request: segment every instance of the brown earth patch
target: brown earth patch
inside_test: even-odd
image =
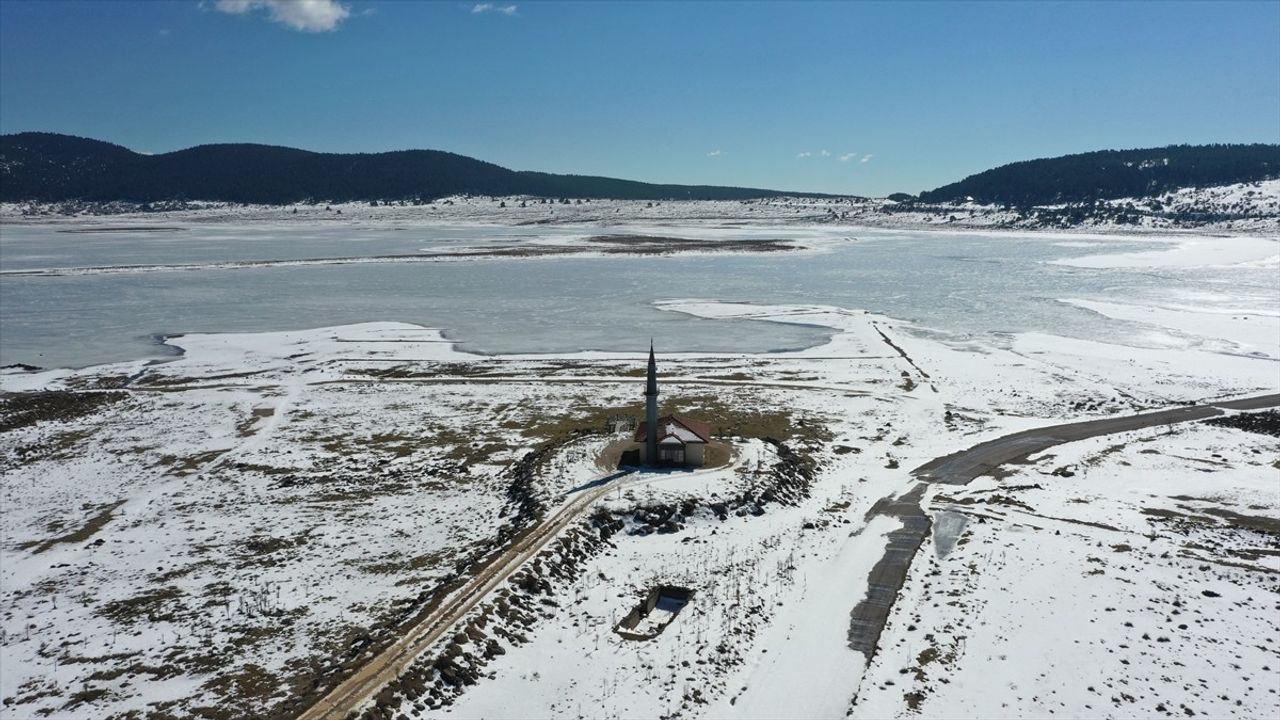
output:
[[[86,541],[94,535],[112,519],[114,511],[125,501],[121,500],[98,508],[99,512],[86,520],[84,524],[75,530],[60,536],[37,543],[26,543],[18,547],[25,549],[34,547],[33,552],[38,554],[46,551],[57,544],[66,543],[77,543]]]
[[[106,405],[121,401],[128,397],[127,393],[106,391],[98,392],[45,391],[0,394],[0,432],[4,432],[29,427],[41,422],[64,422],[93,414]]]

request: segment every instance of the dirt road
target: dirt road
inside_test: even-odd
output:
[[[1003,464],[1017,461],[1056,445],[1097,436],[1183,422],[1207,419],[1223,414],[1222,410],[1253,410],[1280,406],[1280,393],[1243,399],[1215,402],[1148,413],[1058,425],[1016,433],[979,444],[967,449],[929,462],[913,471],[914,477],[927,482],[963,485]]]
[[[892,607],[905,580],[913,558],[930,531],[931,519],[919,503],[927,483],[962,485],[1005,464],[1024,460],[1030,455],[1057,445],[1103,435],[1222,416],[1224,410],[1256,410],[1280,406],[1280,393],[1249,398],[1215,402],[1148,413],[1057,425],[1007,435],[931,461],[913,471],[912,475],[920,481],[904,494],[880,500],[868,513],[868,519],[874,515],[891,515],[903,521],[901,528],[890,533],[885,553],[870,572],[866,597],[852,610],[848,637],[850,648],[864,653],[870,663]]]
[[[569,525],[607,494],[628,487],[638,487],[676,477],[686,478],[704,473],[724,471],[726,465],[687,473],[648,472],[632,474],[631,470],[611,474],[567,492],[570,501],[536,526],[513,546],[477,571],[469,581],[395,643],[388,647],[298,716],[300,720],[342,720],[402,674],[417,658],[503,582],[510,577]],[[744,460],[738,457],[727,468],[738,467]]]
[[[473,577],[434,611],[405,634],[328,693],[319,701],[299,715],[300,720],[341,720],[395,679],[428,648],[500,584],[506,580],[596,501],[617,487],[614,483],[606,483],[582,492],[537,526],[514,545],[477,572]]]
[[[930,517],[919,507],[925,482],[962,484],[1002,464],[1015,461],[1052,446],[1089,437],[1166,424],[1205,419],[1222,414],[1221,409],[1255,409],[1280,406],[1280,393],[1249,399],[1208,404],[1153,413],[1061,425],[1009,435],[927,463],[912,473],[922,481],[901,496],[880,501],[869,513],[890,514],[902,520],[902,529],[893,532],[884,557],[875,565],[869,578],[868,595],[852,612],[849,640],[850,646],[872,657],[889,613],[906,576],[912,557],[930,530]],[[428,616],[299,716],[300,720],[342,720],[394,680],[427,649],[600,498],[619,486],[620,481],[586,485],[579,493],[502,554],[479,570],[472,578]]]

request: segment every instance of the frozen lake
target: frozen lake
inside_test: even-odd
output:
[[[759,352],[810,347],[828,337],[824,329],[743,321],[713,321],[657,310],[654,300],[692,298],[769,303],[816,303],[882,313],[949,334],[999,340],[1004,333],[1031,331],[1152,346],[1168,341],[1152,328],[1112,319],[1060,301],[1066,298],[1280,314],[1276,270],[1264,265],[1224,267],[1090,268],[1059,265],[1049,261],[1088,255],[1163,250],[1171,245],[1142,238],[876,230],[830,226],[732,226],[705,224],[512,227],[469,224],[343,226],[277,223],[251,225],[160,221],[141,231],[139,223],[64,225],[4,224],[0,234],[0,310],[0,365],[79,366],[165,354],[154,338],[163,334],[299,329],[378,320],[401,321],[442,328],[466,350],[486,353],[642,350],[652,335],[666,351]],[[751,254],[483,259],[449,262],[394,262],[50,275],[11,275],[39,269],[372,257],[495,245],[560,243],[604,233],[797,240],[813,251]],[[68,232],[83,227],[111,232]]]

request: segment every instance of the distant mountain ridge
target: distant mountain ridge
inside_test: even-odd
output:
[[[1017,162],[975,174],[964,179],[920,194],[919,201],[934,203],[965,201],[1023,207],[1061,203],[1075,203],[1131,197],[1150,197],[1188,187],[1208,187],[1280,178],[1280,145],[1262,144],[1216,144],[1199,146],[1177,145],[1151,149],[1107,150]]]
[[[305,201],[428,200],[455,194],[512,195],[640,200],[695,199],[729,200],[789,196],[823,197],[819,194],[736,187],[656,184],[601,177],[517,171],[457,154],[432,150],[410,150],[368,154],[331,154],[284,147],[249,144],[202,145],[165,154],[145,155],[107,142],[59,134],[29,132],[0,136],[0,201],[135,201],[201,200],[269,204],[281,204]]]
[[[142,154],[112,143],[53,133],[28,132],[0,136],[0,202],[149,202],[194,200],[276,205],[307,201],[430,200],[456,194],[633,200],[707,199],[734,200],[781,197],[850,197],[741,187],[657,184],[603,177],[516,171],[461,155],[435,150],[408,150],[369,154],[335,154],[256,144],[209,144],[157,155]],[[983,204],[1022,207],[1086,203],[1123,198],[1153,197],[1182,188],[1218,186],[1280,178],[1280,144],[1220,144],[1124,150],[1107,150],[1010,163],[912,197],[898,193],[889,198],[910,203],[950,203],[972,201]]]

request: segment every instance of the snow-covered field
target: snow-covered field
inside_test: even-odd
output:
[[[404,201],[260,206],[195,201],[147,206],[125,203],[0,203],[0,219],[55,222],[97,216],[138,219],[162,217],[172,221],[316,221],[352,223],[443,222],[489,222],[523,226],[586,223],[602,225],[619,222],[726,221],[742,224],[817,222],[886,228],[1067,229],[1089,232],[1165,232],[1178,229],[1245,234],[1280,231],[1280,179],[1228,185],[1181,189],[1158,196],[1107,200],[1076,218],[1069,217],[1065,205],[1048,205],[1023,211],[976,203],[909,205],[881,198],[836,197],[828,198],[783,197],[753,200],[672,200],[664,201],[536,198],[526,197],[454,196],[417,204]]]
[[[1168,299],[1061,296],[1054,307],[1126,323],[1131,335],[1081,338],[1052,327],[965,333],[832,304],[741,302],[743,296],[665,297],[648,308],[673,323],[815,333],[816,345],[782,352],[670,352],[658,343],[662,406],[706,420],[734,451],[724,465],[697,473],[631,474],[481,604],[366,709],[385,717],[534,717],[1149,716],[1160,713],[1255,717],[1280,713],[1277,636],[1280,440],[1200,422],[1070,443],[966,486],[931,487],[924,498],[938,535],[921,547],[872,661],[849,647],[850,617],[897,521],[868,511],[913,486],[911,468],[990,438],[1065,421],[1280,391],[1280,313],[1266,291],[1221,283],[1237,266],[1257,277],[1277,255],[1274,236],[1212,240],[1202,236],[1058,237],[1067,266],[1041,264],[1049,272],[1167,271]],[[0,544],[0,691],[7,717],[289,717],[450,594],[460,577],[610,472],[608,449],[627,436],[610,422],[641,414],[642,351],[470,354],[445,337],[449,316],[428,326],[386,321],[287,331],[187,334],[165,341],[184,352],[167,363],[138,359],[75,370],[3,370],[0,448],[4,526]],[[653,640],[626,639],[614,628],[657,585],[692,588],[692,599]],[[595,203],[533,207],[607,224],[606,211],[674,233],[696,210]],[[532,209],[460,198],[439,209],[450,221]],[[422,208],[338,207],[344,222],[395,223]],[[695,212],[757,223],[740,203],[701,203]],[[291,223],[276,210],[213,208],[240,221]],[[789,207],[776,204],[751,209],[781,223]],[[812,253],[830,252],[826,234],[806,234]],[[119,215],[93,223],[133,225]]]
[[[953,550],[927,545],[919,553],[887,631],[883,648],[864,679],[855,717],[878,718],[913,711],[927,717],[1268,717],[1276,714],[1280,625],[1275,578],[1280,571],[1280,491],[1277,487],[1279,438],[1196,424],[1107,436],[1061,446],[1002,478],[983,478],[959,490],[936,486],[928,503],[934,516],[951,515],[963,523]]]

